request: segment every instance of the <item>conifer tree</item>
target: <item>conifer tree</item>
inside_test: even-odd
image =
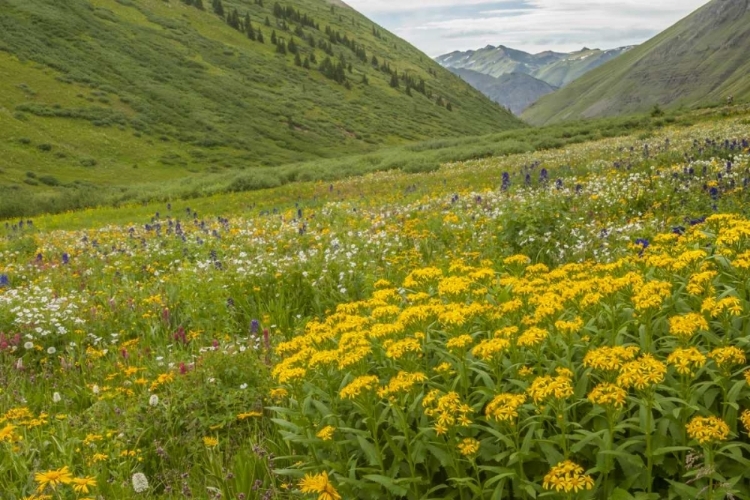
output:
[[[259,28],[257,35],[257,41],[260,43],[264,43],[264,37],[262,32]]]
[[[205,8],[202,0],[193,0],[193,6],[198,9],[201,10],[205,10]]]
[[[271,35],[271,42],[273,45],[277,45],[278,41],[277,36],[275,30],[274,30]]]
[[[276,48],[277,53],[284,55],[288,54],[287,53],[287,49],[284,40],[279,40],[277,44],[276,43],[277,50]]]
[[[218,15],[223,18],[224,16],[224,9],[221,0],[213,0],[212,5],[214,13]]]
[[[391,77],[390,84],[391,87],[397,89],[399,88],[399,80],[396,72],[394,72]]]
[[[303,66],[306,69],[310,69],[311,65],[310,64],[310,59],[307,57],[304,59]]]
[[[302,65],[302,61],[298,52],[296,53],[295,54],[295,61],[294,61],[296,66],[301,67]]]

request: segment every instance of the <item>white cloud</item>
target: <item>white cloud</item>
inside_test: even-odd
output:
[[[351,6],[370,16],[385,27],[409,41],[430,55],[435,56],[455,50],[475,49],[489,45],[503,45],[533,52],[547,50],[570,51],[579,49],[583,46],[605,48],[641,43],[673,24],[707,2],[707,0],[465,0],[459,2],[448,0],[348,0]]]

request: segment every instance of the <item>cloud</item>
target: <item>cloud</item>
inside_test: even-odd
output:
[[[533,52],[548,50],[570,51],[586,47],[610,48],[641,43],[665,29],[707,2],[706,0],[463,0],[459,2],[453,0],[348,0],[349,4],[432,56],[458,50],[476,49],[488,45],[504,45]]]

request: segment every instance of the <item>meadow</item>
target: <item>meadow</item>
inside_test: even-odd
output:
[[[333,181],[298,182],[259,191],[16,219],[0,227],[0,499],[84,499],[195,498],[226,499],[475,499],[710,499],[750,497],[750,374],[747,370],[750,261],[750,121],[742,114],[547,149],[454,163],[421,174],[393,170]]]

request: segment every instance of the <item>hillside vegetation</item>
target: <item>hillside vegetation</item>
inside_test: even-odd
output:
[[[656,105],[663,107],[690,107],[698,105],[712,105],[732,97],[737,101],[750,99],[750,60],[746,57],[750,47],[750,2],[746,0],[713,0],[688,17],[654,38],[591,72],[564,88],[543,98],[523,114],[523,118],[534,124],[541,124],[566,120],[608,116],[645,111]]]
[[[645,127],[628,136],[450,165],[431,173],[384,172],[329,183],[307,182],[266,190],[144,206],[51,215],[0,226],[0,492],[11,499],[224,500],[425,500],[536,500],[701,500],[750,497],[750,286],[750,113],[736,105],[729,117],[683,126]]]
[[[521,127],[522,123],[413,47],[379,27],[343,4],[319,0],[280,1],[224,0],[220,8],[208,1],[152,0],[4,0],[0,20],[0,148],[0,200],[44,199],[49,209],[72,207],[102,190],[113,193],[133,184],[182,180],[200,174],[216,173],[363,152],[427,138],[483,134]],[[64,196],[57,193],[65,185]]]

